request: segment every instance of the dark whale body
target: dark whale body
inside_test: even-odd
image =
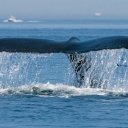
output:
[[[32,53],[60,53],[58,52],[65,53],[85,53],[91,51],[96,51],[104,49],[117,49],[124,48],[128,49],[128,37],[126,36],[115,36],[111,37],[108,37],[97,39],[87,41],[83,41],[83,42],[78,40],[78,39],[74,37],[67,41],[63,41],[63,42],[49,40],[41,39],[17,38],[4,38],[0,39],[0,52],[4,51],[7,52],[15,52]]]
[[[61,41],[63,42],[49,40],[41,39],[22,38],[4,38],[0,39],[0,52],[13,52],[32,53],[65,53],[68,57],[72,65],[77,78],[80,78],[76,81],[78,82],[78,86],[81,86],[84,80],[84,71],[86,71],[92,66],[88,64],[90,60],[88,57],[80,55],[82,54],[80,53],[86,53],[92,51],[97,51],[105,49],[122,49],[120,48],[128,49],[128,37],[126,36],[111,36],[113,37],[108,37],[102,38],[86,41],[81,41],[78,39],[74,37],[73,37],[67,41]]]

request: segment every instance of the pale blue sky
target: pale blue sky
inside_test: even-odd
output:
[[[9,15],[13,15],[21,19],[25,18],[30,19],[92,19],[94,18],[105,19],[103,18],[108,19],[108,18],[112,19],[116,18],[117,19],[128,19],[128,0],[0,0],[0,19],[7,18],[11,16]],[[94,12],[95,14],[96,12],[100,12],[101,14],[102,15],[98,17],[94,16]]]

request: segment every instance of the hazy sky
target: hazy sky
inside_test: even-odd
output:
[[[16,17],[21,19],[25,18],[29,19],[80,19],[99,18],[110,18],[126,19],[124,18],[128,19],[128,0],[0,0],[0,19],[6,18],[7,19],[12,15],[16,16]],[[101,13],[101,16],[97,16],[93,15],[96,13]]]

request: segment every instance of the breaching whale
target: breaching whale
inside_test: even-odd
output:
[[[113,36],[111,37],[107,37],[96,39],[85,41],[80,41],[78,38],[74,37],[71,38],[67,41],[58,41],[42,39],[23,38],[1,38],[0,41],[0,52],[13,52],[32,53],[65,53],[68,57],[71,63],[73,68],[76,75],[78,86],[81,86],[84,80],[84,73],[91,67],[90,60],[92,59],[81,53],[86,53],[92,51],[97,51],[105,49],[122,49],[120,48],[128,49],[128,37],[126,36]]]

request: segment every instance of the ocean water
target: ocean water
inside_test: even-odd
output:
[[[117,49],[113,50],[104,50],[96,52],[92,51],[83,55],[91,57],[91,67],[84,75],[85,79],[81,87],[76,87],[76,77],[72,68],[72,66],[66,55],[62,53],[39,54],[23,53],[10,53],[4,52],[0,53],[0,128],[65,128],[127,128],[128,126],[128,78],[128,50],[124,49]],[[109,20],[107,21],[89,20],[87,21],[45,21],[33,22],[11,23],[6,23],[0,22],[0,38],[35,38],[48,39],[60,41],[68,40],[72,37],[78,37],[81,41],[94,39],[102,37],[123,35],[121,36],[128,36],[128,21],[115,20],[113,21]],[[95,85],[95,89],[89,86]]]

